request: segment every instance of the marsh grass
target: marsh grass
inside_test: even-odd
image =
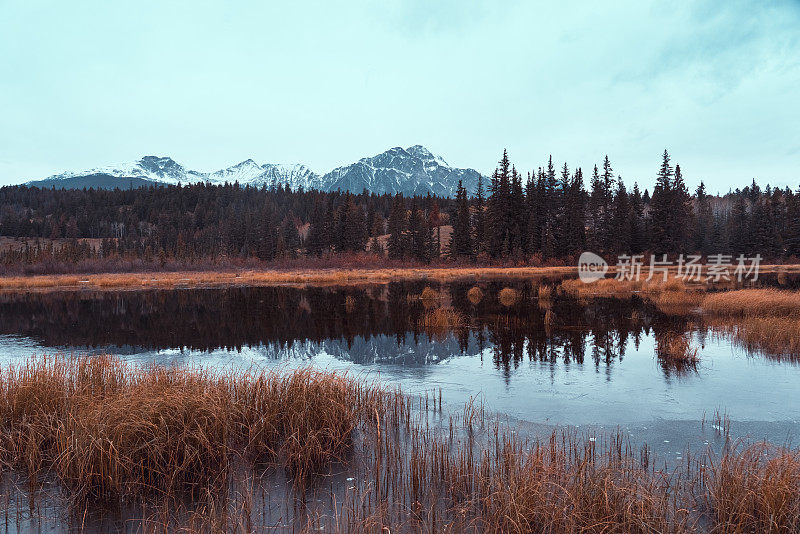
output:
[[[727,317],[766,317],[795,318],[800,319],[800,293],[793,291],[764,288],[765,289],[745,289],[709,294],[702,300],[702,307],[705,312],[718,316]]]
[[[656,355],[663,366],[680,371],[694,369],[699,361],[698,352],[698,348],[692,344],[687,333],[681,334],[672,332],[656,335]]]
[[[294,532],[568,532],[794,532],[800,524],[800,461],[793,451],[762,446],[725,452],[719,459],[690,461],[674,473],[657,467],[646,448],[636,449],[619,432],[588,439],[573,430],[558,430],[540,439],[524,439],[488,416],[481,401],[474,398],[461,411],[443,412],[441,392],[411,397],[343,376],[307,370],[266,373],[238,372],[212,373],[198,369],[150,367],[134,368],[110,357],[40,358],[3,370],[0,386],[0,433],[4,471],[21,473],[33,480],[52,475],[76,508],[80,531],[87,513],[112,501],[135,502],[155,495],[154,504],[137,508],[142,532],[253,532],[277,527]],[[342,493],[331,489],[329,509],[314,508],[325,488],[332,486],[330,464],[341,465],[350,476]],[[287,473],[287,494],[270,483],[258,489],[262,461]],[[265,521],[258,513],[274,495],[280,512],[279,521]],[[247,466],[245,477],[234,476],[236,464]]]
[[[427,268],[407,267],[378,267],[374,268],[358,267],[357,268],[277,269],[254,270],[250,269],[224,270],[122,272],[118,273],[92,273],[81,275],[62,275],[0,276],[0,290],[7,291],[31,289],[76,289],[88,287],[112,289],[150,287],[210,287],[236,285],[261,286],[292,285],[312,285],[316,286],[373,284],[401,281],[432,280],[442,282],[461,280],[521,280],[539,277],[557,277],[574,275],[575,267],[431,267]]]
[[[739,345],[749,351],[762,353],[767,357],[779,360],[785,360],[800,361],[800,319],[796,318],[766,317],[723,317],[721,318],[712,318],[709,325],[715,332],[730,336]]]
[[[521,299],[520,293],[517,289],[506,287],[500,290],[498,294],[498,299],[501,304],[506,307],[511,307],[519,303]]]
[[[451,308],[437,307],[425,313],[422,318],[421,325],[425,331],[438,337],[443,335],[451,331],[467,327],[468,323],[465,317],[457,311]]]
[[[482,290],[477,286],[473,286],[475,287],[470,288],[467,293],[467,297],[471,304],[478,305],[482,300],[484,295]]]
[[[707,496],[708,508],[713,511],[714,523],[719,527],[714,531],[728,533],[751,532],[800,532],[800,453],[763,444],[744,449],[738,453],[730,453],[711,463],[711,474]]]
[[[356,425],[358,410],[363,409],[369,395],[367,389],[344,377],[304,369],[285,377],[272,373],[215,376],[207,371],[158,367],[135,369],[107,356],[87,358],[41,358],[5,369],[0,380],[0,459],[7,469],[16,469],[32,479],[43,473],[54,474],[76,502],[96,501],[109,502],[131,497],[188,495],[194,497],[205,488],[221,487],[234,456],[247,460],[280,462],[300,479],[312,475],[331,461],[343,459],[351,444],[351,434]]]

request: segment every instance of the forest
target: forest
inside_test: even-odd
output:
[[[408,197],[362,193],[292,190],[284,186],[269,188],[242,187],[237,183],[216,186],[204,184],[146,187],[124,190],[87,189],[79,190],[9,186],[0,189],[0,268],[5,272],[46,272],[275,264],[303,261],[345,266],[351,262],[416,264],[472,262],[503,265],[570,265],[584,249],[609,257],[625,253],[690,254],[759,254],[767,260],[785,262],[800,258],[800,193],[753,183],[720,196],[708,194],[702,181],[693,192],[688,191],[680,165],[673,165],[665,149],[651,190],[627,186],[606,157],[585,176],[582,168],[556,167],[551,157],[544,166],[522,175],[504,152],[492,177],[471,192],[460,186],[455,199],[426,196]]]

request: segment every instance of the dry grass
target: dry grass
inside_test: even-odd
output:
[[[474,305],[478,305],[482,300],[484,295],[482,290],[479,287],[475,286],[468,290],[467,295],[468,300]]]
[[[741,290],[724,292],[707,295],[702,302],[703,311],[719,316],[734,317],[789,317],[800,318],[800,292],[772,289],[743,289]]]
[[[431,288],[426,286],[421,293],[420,298],[424,301],[434,301],[438,300],[442,297],[439,292]]]
[[[423,316],[421,324],[425,331],[436,335],[440,335],[455,329],[463,328],[467,326],[467,321],[462,314],[450,308],[438,307],[430,311]]]
[[[562,280],[560,287],[563,292],[580,299],[601,298],[608,298],[627,299],[637,295],[651,302],[663,313],[670,315],[686,315],[699,307],[703,300],[707,287],[703,285],[688,285],[680,278],[670,278],[666,281],[660,280],[653,280],[649,282],[632,280],[619,280],[612,278],[605,278],[589,284],[576,279]]]
[[[134,369],[110,357],[84,358],[41,358],[4,370],[0,382],[0,436],[2,464],[34,478],[41,473],[53,473],[76,501],[118,501],[124,498],[151,495],[171,496],[196,495],[205,488],[218,488],[225,482],[231,463],[235,458],[282,463],[300,478],[313,474],[334,460],[344,459],[367,392],[362,386],[344,377],[305,370],[286,376],[272,373],[215,376],[201,370],[155,367],[147,369]]]
[[[715,331],[731,335],[737,343],[750,351],[759,351],[770,357],[793,360],[800,359],[800,319],[792,318],[768,317],[747,317],[745,318],[724,318],[711,320],[710,325]]]
[[[552,299],[554,291],[552,285],[540,285],[538,288],[538,298],[541,300],[548,300]]]
[[[663,313],[670,315],[683,316],[699,308],[704,297],[703,293],[696,291],[662,291],[655,294],[649,294],[646,298],[655,304],[658,309]]]
[[[712,468],[708,494],[708,506],[713,512],[717,532],[730,533],[753,532],[800,532],[800,454],[796,451],[777,450],[766,445],[747,448],[740,454],[733,453],[724,455]]]
[[[638,455],[619,433],[587,441],[572,431],[554,431],[549,439],[529,441],[486,419],[483,407],[471,402],[439,427],[429,424],[442,410],[441,397],[407,397],[335,375],[302,370],[284,374],[238,372],[219,376],[195,369],[133,368],[109,357],[33,360],[3,371],[0,380],[0,457],[6,469],[34,476],[50,472],[75,502],[85,503],[85,512],[106,501],[129,502],[154,494],[167,505],[154,514],[145,514],[151,531],[261,531],[270,528],[256,521],[258,513],[248,486],[225,492],[233,462],[267,461],[284,466],[302,479],[336,460],[354,471],[342,501],[322,515],[302,484],[280,506],[282,523],[294,523],[293,531],[376,532],[489,532],[496,533],[627,532],[796,532],[800,526],[800,459],[797,452],[756,446],[742,451],[730,450],[717,460],[688,461],[678,475],[656,468],[645,453]],[[188,500],[201,503],[183,523],[167,513]],[[268,483],[264,491],[279,501],[283,493]]]
[[[207,287],[236,285],[259,286],[292,285],[356,285],[402,281],[431,280],[446,282],[460,280],[518,280],[546,276],[572,276],[577,270],[572,267],[525,267],[511,268],[489,267],[432,267],[428,268],[324,269],[275,270],[199,271],[90,274],[82,275],[58,275],[6,276],[0,277],[0,290],[7,291],[37,289],[122,288],[194,286]]]
[[[512,288],[507,287],[501,289],[498,294],[499,301],[503,306],[507,307],[511,307],[519,303],[521,296],[519,291]]]
[[[699,360],[697,348],[693,346],[687,334],[669,333],[658,335],[656,351],[658,358],[663,362],[678,367],[694,366]]]

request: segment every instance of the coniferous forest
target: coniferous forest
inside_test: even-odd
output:
[[[664,151],[650,188],[628,183],[616,173],[608,157],[588,171],[549,161],[534,172],[519,173],[505,152],[491,178],[471,192],[460,186],[455,199],[430,196],[411,197],[342,192],[294,191],[282,186],[260,189],[232,184],[145,187],[125,190],[64,190],[11,186],[0,189],[0,235],[4,239],[0,262],[5,272],[53,272],[77,269],[170,268],[314,262],[343,266],[351,262],[428,264],[434,262],[539,265],[572,264],[584,249],[613,258],[620,254],[757,254],[770,261],[791,261],[800,256],[800,192],[753,184],[718,196],[708,194],[702,182],[693,192],[687,188],[681,167]]]

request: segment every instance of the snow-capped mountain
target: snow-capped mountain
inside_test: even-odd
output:
[[[425,194],[429,192],[441,196],[454,196],[460,179],[467,191],[474,192],[480,173],[471,169],[459,169],[451,167],[439,156],[434,155],[420,144],[404,149],[397,146],[371,158],[363,158],[356,163],[335,169],[321,177],[328,190],[342,189],[359,192],[365,189],[377,193]]]
[[[230,167],[209,173],[187,169],[168,157],[147,156],[135,162],[101,167],[79,172],[67,172],[36,181],[26,182],[29,186],[74,188],[93,187],[99,188],[132,187],[161,184],[168,185],[198,183],[220,184],[236,182],[257,187],[287,184],[292,188],[316,189],[326,191],[345,190],[360,192],[365,189],[375,193],[434,194],[442,196],[454,196],[460,179],[469,192],[474,191],[480,174],[476,170],[452,168],[440,157],[434,155],[419,144],[406,149],[395,147],[373,157],[363,158],[355,163],[335,169],[321,176],[302,164],[259,164],[250,158]]]

